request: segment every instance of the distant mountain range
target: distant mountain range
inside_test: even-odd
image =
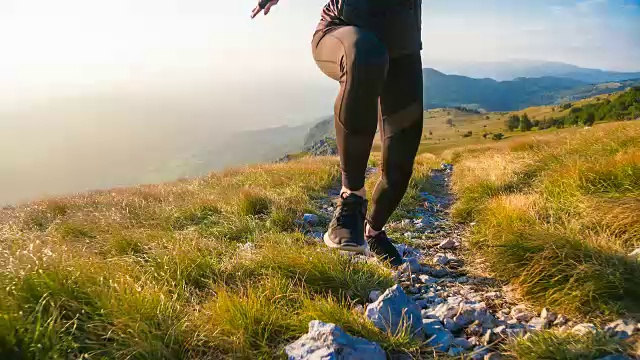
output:
[[[428,68],[423,70],[424,88],[424,103],[425,109],[447,107],[462,106],[490,111],[513,111],[532,106],[547,105],[586,98],[597,95],[623,90],[627,87],[640,84],[640,79],[593,84],[571,78],[550,76],[526,78],[517,78],[513,80],[502,81],[486,78],[478,79],[457,75],[447,75],[434,69]]]
[[[489,78],[500,81],[511,80],[523,77],[531,78],[538,77],[554,77],[572,79],[592,84],[615,81],[620,81],[640,78],[640,71],[634,72],[620,72],[597,69],[585,68],[570,64],[559,62],[528,60],[518,60],[495,62],[480,62],[430,61],[426,60],[425,66],[435,68],[445,73],[466,76],[476,78]]]

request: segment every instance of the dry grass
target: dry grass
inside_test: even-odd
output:
[[[371,290],[388,288],[393,282],[391,272],[381,265],[353,261],[299,234],[295,220],[304,213],[316,211],[313,200],[324,197],[340,176],[336,158],[304,158],[285,164],[273,164],[232,170],[202,178],[165,184],[96,192],[63,198],[44,200],[0,211],[0,358],[23,359],[111,358],[120,359],[282,358],[283,345],[307,332],[307,324],[312,319],[335,322],[354,334],[376,340],[387,350],[416,353],[421,349],[408,334],[387,334],[379,331],[352,310],[356,303],[363,304]],[[418,163],[409,196],[415,196],[426,182],[435,158],[426,155]]]
[[[634,315],[640,314],[640,264],[626,255],[640,244],[640,228],[637,215],[639,207],[640,181],[640,123],[618,123],[582,130],[572,129],[558,133],[515,139],[490,146],[459,149],[451,152],[458,164],[454,177],[454,188],[460,199],[454,209],[454,214],[460,221],[475,221],[472,243],[473,251],[481,255],[494,275],[513,284],[522,296],[537,305],[548,306],[579,316],[601,318],[624,312]]]
[[[567,360],[594,359],[604,357],[612,353],[622,353],[628,350],[629,345],[623,342],[612,338],[603,333],[580,335],[569,333],[561,333],[549,331],[544,331],[532,335],[526,338],[517,338],[510,342],[505,348],[505,352],[512,357],[521,360],[556,359]]]

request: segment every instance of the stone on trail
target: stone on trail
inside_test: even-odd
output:
[[[551,323],[557,320],[557,316],[558,315],[550,311],[546,308],[543,308],[542,312],[541,310],[540,318],[541,318],[547,322]]]
[[[511,313],[510,314],[512,318],[518,321],[522,322],[526,322],[533,318],[533,314],[530,313],[525,305],[518,305],[511,309]]]
[[[393,334],[397,333],[407,326],[409,331],[417,338],[421,339],[423,337],[422,330],[422,319],[420,310],[416,304],[408,298],[404,291],[399,285],[395,285],[387,290],[374,302],[367,306],[365,314],[368,319],[373,322],[375,326],[384,331],[389,331]]]
[[[484,346],[476,346],[473,350],[471,357],[472,360],[484,360],[486,355],[490,353],[489,349]]]
[[[452,319],[450,318],[445,318],[443,323],[446,329],[452,332],[456,332],[460,330],[461,328],[461,326]]]
[[[450,274],[449,270],[448,270],[444,268],[441,268],[437,269],[432,269],[430,272],[430,274],[434,277],[439,278],[443,278],[449,275]]]
[[[560,314],[553,323],[554,326],[562,326],[566,325],[569,320],[566,315]]]
[[[424,309],[429,307],[429,302],[427,300],[421,299],[416,301],[416,305],[421,309]]]
[[[457,338],[453,340],[452,345],[466,350],[471,349],[473,346],[472,342],[468,340],[465,338]]]
[[[450,260],[445,254],[439,253],[434,256],[434,262],[443,266],[448,264]]]
[[[310,226],[314,226],[319,222],[319,218],[317,215],[313,214],[304,214],[303,217],[303,222],[308,225]]]
[[[410,264],[409,265],[409,268],[412,273],[417,273],[421,272],[422,267],[420,263],[417,258],[413,257],[411,257],[406,259],[406,263]]]
[[[496,300],[502,297],[501,293],[497,292],[487,292],[489,293],[485,293],[484,296],[486,299],[495,300]]]
[[[439,320],[431,319],[424,319],[423,322],[423,331],[427,340],[427,345],[439,351],[446,352],[450,347],[453,342],[454,337],[449,330],[445,329],[441,322]]]
[[[540,317],[535,317],[529,321],[527,325],[527,329],[530,331],[539,331],[543,330],[547,328],[548,321]]]
[[[328,360],[386,360],[386,354],[382,348],[377,344],[361,338],[352,336],[343,331],[342,329],[334,324],[325,323],[317,320],[314,320],[309,323],[309,332],[296,341],[286,346],[285,350],[289,360],[313,360],[317,359]]]
[[[585,335],[589,333],[596,333],[597,329],[595,325],[588,323],[583,323],[575,326],[571,331],[576,334],[581,335]]]
[[[446,239],[439,244],[439,247],[442,249],[453,249],[458,247],[459,246],[457,242],[455,240],[451,239]]]
[[[382,292],[378,290],[374,290],[370,292],[369,297],[370,302],[375,302],[382,294]]]
[[[418,277],[421,282],[425,284],[434,284],[438,282],[438,279],[435,278],[427,275],[421,275]]]
[[[449,349],[449,350],[447,354],[448,356],[453,357],[459,357],[467,352],[467,350],[459,347],[453,346]]]
[[[637,325],[634,321],[630,320],[622,320],[622,319],[613,322],[607,325],[604,329],[605,332],[612,336],[622,340],[625,340],[632,336],[636,329]]]
[[[459,304],[451,304],[450,302],[446,302],[439,305],[430,312],[438,317],[441,321],[445,321],[446,318],[452,319],[458,312]]]

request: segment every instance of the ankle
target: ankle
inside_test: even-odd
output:
[[[343,186],[340,192],[341,196],[344,194],[348,195],[353,194],[357,195],[363,198],[364,199],[366,199],[366,190],[364,187],[359,190],[356,191],[350,190],[347,188]]]
[[[370,226],[368,222],[366,222],[365,231],[365,236],[370,237],[374,237],[378,235],[378,234],[382,232],[382,230],[375,230]]]

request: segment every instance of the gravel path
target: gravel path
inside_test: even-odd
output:
[[[640,331],[640,327],[631,320],[619,320],[600,330],[592,324],[578,323],[549,309],[538,312],[509,298],[507,290],[492,278],[470,275],[462,255],[464,251],[466,227],[451,221],[450,208],[455,201],[450,189],[451,165],[443,164],[441,169],[432,171],[433,193],[421,193],[421,203],[411,217],[387,225],[389,234],[402,234],[408,244],[397,242],[396,246],[405,259],[405,264],[397,271],[396,279],[411,303],[404,304],[398,294],[391,289],[381,289],[371,292],[365,315],[375,322],[381,311],[390,312],[399,306],[405,310],[417,306],[423,325],[419,331],[427,343],[442,352],[455,357],[464,356],[468,359],[500,359],[500,345],[511,337],[524,336],[546,329],[569,331],[582,334],[602,330],[613,336],[624,339]],[[316,238],[321,238],[323,229],[317,226],[318,219],[306,215],[303,224],[304,231]],[[329,198],[317,202],[323,217],[330,218],[334,209]],[[372,261],[362,256],[349,255],[358,261]],[[329,193],[330,198],[339,196],[338,190],[334,189]],[[392,355],[393,358],[404,359],[402,355]],[[617,359],[629,359],[625,355]]]

